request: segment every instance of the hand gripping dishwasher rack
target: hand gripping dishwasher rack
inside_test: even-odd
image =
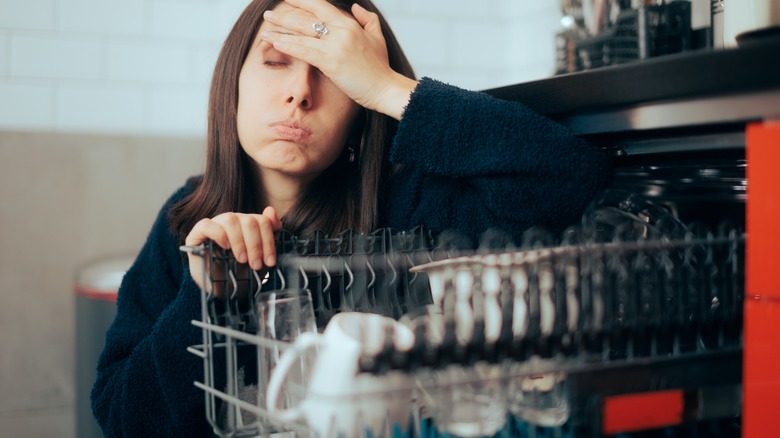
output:
[[[303,237],[283,233],[279,240],[280,265],[261,279],[260,273],[241,269],[229,253],[212,244],[186,250],[199,252],[206,260],[223,260],[223,270],[204,274],[204,284],[219,284],[231,292],[218,299],[206,291],[202,295],[202,319],[192,323],[203,330],[203,343],[187,349],[204,360],[204,381],[194,383],[205,392],[205,413],[217,436],[315,436],[304,423],[281,423],[267,411],[262,390],[266,382],[251,381],[252,371],[241,368],[242,357],[291,346],[256,336],[259,323],[252,299],[241,304],[234,293],[243,285],[256,294],[288,288],[308,289],[313,297],[318,326],[321,330],[334,314],[346,311],[375,312],[406,321],[422,309],[439,315],[441,323],[414,324],[414,347],[400,351],[389,341],[381,352],[360,358],[359,370],[366,373],[403,372],[413,377],[416,397],[410,402],[408,427],[386,424],[383,430],[363,436],[427,437],[479,436],[441,416],[458,405],[451,396],[477,387],[487,395],[501,425],[486,435],[499,437],[702,436],[732,437],[740,435],[742,329],[744,286],[744,233],[726,223],[714,231],[692,225],[672,239],[642,236],[618,227],[597,237],[581,228],[568,228],[559,241],[535,229],[524,234],[522,245],[466,252],[443,236],[435,237],[422,228],[407,233],[384,229],[368,235],[348,231],[333,238],[319,232]],[[538,403],[548,403],[555,395],[554,422],[539,421]],[[332,430],[327,436],[351,436],[350,432]],[[244,392],[245,386],[257,385],[260,391]],[[430,393],[449,396],[431,401]]]

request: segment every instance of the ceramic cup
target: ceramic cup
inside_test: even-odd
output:
[[[285,422],[304,420],[317,437],[345,436],[390,436],[394,429],[406,430],[414,384],[409,376],[399,372],[392,372],[382,375],[375,375],[359,372],[359,360],[365,354],[373,354],[381,351],[390,335],[399,350],[411,348],[414,340],[410,329],[390,318],[375,314],[356,312],[346,312],[334,315],[322,334],[304,333],[298,337],[291,348],[285,351],[271,376],[267,392],[268,409],[271,415]],[[283,385],[293,365],[299,361],[300,356],[313,348],[318,350],[305,396],[301,403],[288,409],[279,406]]]

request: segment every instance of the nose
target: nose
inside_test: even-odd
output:
[[[313,91],[316,86],[316,69],[309,64],[301,63],[291,73],[289,88],[289,92],[286,100],[287,104],[299,106],[303,109],[308,110],[314,106],[313,95]]]

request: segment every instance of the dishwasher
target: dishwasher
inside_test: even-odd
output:
[[[725,221],[712,228],[702,224],[685,226],[666,209],[633,192],[611,189],[595,201],[582,226],[569,228],[559,240],[541,230],[530,230],[517,249],[506,248],[500,235],[491,246],[473,252],[455,245],[457,238],[434,237],[423,229],[397,233],[384,229],[368,236],[350,232],[334,237],[318,234],[302,238],[286,235],[280,267],[265,279],[241,273],[228,253],[213,247],[203,254],[225,260],[224,283],[247,284],[249,290],[306,289],[312,294],[317,324],[322,329],[337,312],[372,312],[403,320],[421,309],[439,317],[412,326],[416,343],[402,352],[389,341],[382,349],[359,359],[360,372],[383,376],[393,373],[412,375],[416,396],[409,399],[410,430],[394,430],[390,421],[371,436],[599,436],[653,429],[666,436],[713,436],[706,431],[717,430],[720,436],[738,436],[739,431],[745,235],[737,224]],[[196,383],[206,392],[209,420],[221,436],[247,436],[291,430],[307,436],[307,425],[274,422],[261,390],[248,400],[242,393],[241,354],[272,355],[292,345],[265,342],[258,335],[257,309],[228,301],[219,306],[211,295],[202,295],[204,344],[191,349],[204,358],[205,381]],[[481,414],[469,421],[441,417],[458,411],[460,406]],[[356,409],[366,405],[375,394],[349,394]],[[214,372],[227,372],[225,387],[214,387]],[[353,436],[352,429],[322,434],[326,436]],[[215,364],[216,357],[224,357],[225,366]]]
[[[527,233],[525,244],[512,251],[484,250],[473,253],[457,247],[436,248],[438,242],[422,229],[405,234],[382,230],[375,234],[295,239],[277,272],[265,279],[271,290],[304,289],[311,293],[319,328],[340,312],[370,312],[410,321],[415,344],[399,350],[390,339],[379,349],[358,359],[359,372],[382,376],[400,372],[411,376],[408,431],[388,422],[372,430],[373,436],[593,436],[662,427],[678,426],[680,436],[691,436],[689,427],[739,430],[744,236],[739,228],[724,223],[713,231],[702,227],[673,239],[655,239],[653,234],[667,223],[624,222],[624,216],[651,213],[643,203],[644,212],[620,210],[617,224],[614,209],[602,207],[592,213],[601,225],[597,241],[573,228],[567,229],[567,242],[551,245],[552,237],[537,229]],[[249,347],[258,357],[293,347],[257,337],[257,310],[250,306],[242,311],[235,302],[216,306],[212,295],[203,294],[204,320],[194,322],[204,330],[204,344],[190,349],[203,357],[206,381],[195,383],[206,392],[209,420],[221,436],[252,436],[273,431],[295,431],[307,435],[306,425],[277,423],[259,390],[251,400],[242,396],[241,357]],[[262,290],[263,279],[253,275],[241,277],[228,253],[211,247],[205,255],[224,259],[229,282],[249,284],[249,290]],[[376,393],[349,393],[356,410],[367,405]],[[225,388],[213,387],[213,375],[218,369],[227,372]],[[450,416],[467,408],[480,416],[467,420]],[[328,431],[324,436],[353,436],[353,429]],[[632,195],[621,201],[638,206],[639,199]],[[224,355],[227,366],[216,365],[215,357]],[[408,317],[419,313],[436,318]]]
[[[780,84],[776,66],[748,77],[726,70],[718,81],[695,85],[686,96],[664,86],[650,102],[643,90],[623,94],[609,106],[591,108],[556,91],[617,78],[651,77],[654,71],[699,71],[713,64],[738,69],[777,50],[773,44],[744,50],[702,53],[486,91],[500,98],[518,99],[557,120],[614,155],[614,183],[591,203],[579,222],[557,236],[534,227],[517,242],[498,231],[484,234],[478,245],[467,246],[457,233],[382,229],[368,235],[348,231],[332,237],[320,232],[298,237],[284,232],[279,237],[280,266],[267,273],[242,270],[229,253],[211,245],[184,249],[204,255],[204,282],[225,291],[219,298],[205,290],[201,297],[202,319],[192,323],[203,330],[203,342],[187,349],[203,359],[204,380],[194,384],[203,390],[207,417],[217,436],[526,437],[712,437],[767,436],[773,376],[764,361],[778,341],[771,339],[773,293],[779,293],[770,273],[778,258],[769,252],[777,243],[771,219],[779,216],[768,187],[779,180],[772,170],[780,132],[769,120],[780,117]],[[400,347],[394,330],[383,331],[377,347],[344,361],[356,374],[400,383],[362,392],[359,385],[318,405],[333,418],[282,420],[266,402],[268,370],[259,365],[268,356],[285,356],[297,343],[258,336],[263,322],[254,299],[237,299],[239,289],[257,298],[275,291],[305,291],[311,301],[316,334],[342,313],[382,314],[413,333],[412,341]],[[745,290],[760,270],[769,289],[762,295]],[[288,384],[289,402],[310,399],[303,385]],[[402,414],[386,407],[402,393]],[[353,412],[328,410],[344,404]],[[299,350],[300,363],[310,365]],[[749,189],[748,180],[762,182]]]

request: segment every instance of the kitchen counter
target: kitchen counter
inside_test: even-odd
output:
[[[769,118],[780,118],[780,38],[756,43],[733,49],[692,51],[626,64],[557,76],[541,80],[485,90],[498,98],[523,102],[540,113],[563,122],[578,134],[591,134],[705,124],[739,122]]]

